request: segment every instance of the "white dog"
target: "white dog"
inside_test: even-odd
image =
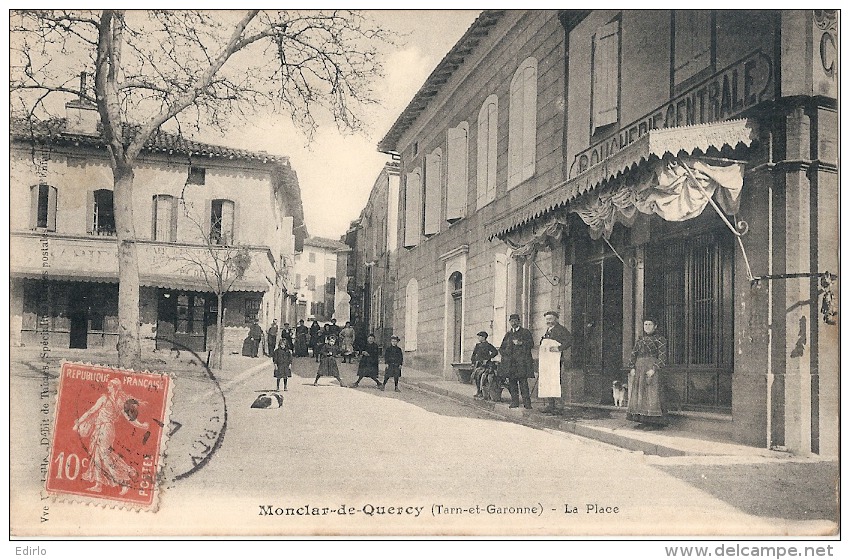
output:
[[[626,401],[628,392],[628,385],[623,383],[618,380],[614,380],[612,386],[612,393],[615,407],[621,407],[625,406]]]

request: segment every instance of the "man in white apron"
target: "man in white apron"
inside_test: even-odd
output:
[[[559,315],[557,311],[547,311],[544,315],[547,325],[547,329],[541,339],[540,350],[538,359],[539,367],[538,397],[547,399],[547,405],[542,412],[552,414],[557,414],[562,410],[561,373],[568,351],[572,344],[571,332],[559,323]]]

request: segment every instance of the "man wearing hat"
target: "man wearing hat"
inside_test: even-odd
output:
[[[477,332],[478,342],[473,350],[471,361],[474,367],[472,375],[476,385],[476,393],[473,397],[488,399],[488,381],[492,381],[492,375],[495,369],[491,360],[499,353],[497,349],[487,341],[489,334],[485,331]]]
[[[572,345],[572,337],[570,331],[559,323],[559,313],[555,311],[547,311],[544,316],[548,328],[541,339],[541,351],[556,352],[560,353],[559,367],[554,370],[545,371],[541,368],[538,386],[538,397],[549,399],[547,405],[542,412],[555,414],[562,410],[561,373],[566,362],[566,353]],[[552,341],[545,345],[544,341]]]
[[[511,395],[511,401],[510,408],[517,408],[519,404],[519,393],[522,394],[523,404],[526,409],[532,409],[531,403],[528,379],[534,377],[532,351],[534,344],[531,332],[520,325],[520,318],[518,314],[511,314],[509,320],[511,328],[503,338],[499,351],[502,357],[500,375],[508,379],[508,388]]]

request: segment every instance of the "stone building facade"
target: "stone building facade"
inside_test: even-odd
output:
[[[452,363],[467,361],[477,330],[489,330],[498,345],[507,314],[516,311],[539,339],[545,310],[556,309],[575,337],[569,365],[561,374],[565,401],[593,405],[610,405],[612,380],[626,380],[629,354],[646,316],[655,318],[669,343],[666,390],[674,421],[754,446],[786,449],[798,454],[838,455],[837,231],[838,225],[837,14],[828,10],[725,11],[721,10],[484,11],[441,62],[378,146],[399,159],[403,193],[399,217],[398,283],[394,323],[412,363],[449,373]]]
[[[273,319],[285,316],[296,244],[295,230],[303,223],[300,190],[287,158],[196,142],[162,131],[145,146],[135,170],[133,199],[140,275],[140,317],[143,348],[206,352],[213,342],[218,304],[204,275],[211,272],[210,256],[242,248],[250,257],[250,265],[242,277],[234,282],[224,299],[225,351],[239,351],[248,327],[255,318],[265,329]],[[69,119],[38,123],[35,127],[13,122],[10,168],[11,333],[12,345],[32,345],[47,340],[54,348],[115,348],[118,329],[118,266],[112,191],[113,183],[107,150],[97,130],[96,110],[74,102],[68,104]]]

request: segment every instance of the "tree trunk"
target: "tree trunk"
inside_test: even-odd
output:
[[[216,331],[216,338],[215,351],[213,359],[214,368],[221,370],[223,364],[224,344],[224,322],[223,293],[217,293],[218,309]]]
[[[118,352],[120,367],[138,369],[142,366],[139,330],[139,272],[136,247],[132,200],[134,173],[132,165],[117,165],[113,167],[114,181],[114,189],[113,198],[118,250],[119,293],[118,306]]]

